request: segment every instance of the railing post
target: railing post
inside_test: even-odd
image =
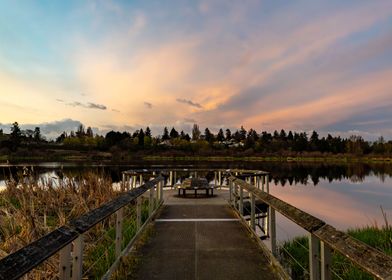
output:
[[[232,194],[233,190],[233,183],[231,180],[229,183],[229,202],[231,206],[233,203],[233,192]]]
[[[274,209],[270,206],[269,205],[270,214],[269,212],[270,232],[271,250],[272,254],[276,257],[277,256],[276,233],[276,222],[275,209]]]
[[[140,230],[141,226],[141,217],[142,219],[141,214],[142,202],[142,198],[140,195],[138,198],[137,196],[136,203],[136,219],[137,233]]]
[[[143,184],[143,175],[141,174],[139,175],[140,181],[140,185],[138,186],[142,186]]]
[[[169,173],[169,184],[172,188],[173,186],[173,173],[171,170]]]
[[[73,243],[73,251],[72,270],[72,280],[78,280],[82,279],[83,269],[83,235],[81,234]]]
[[[64,280],[69,280],[71,275],[71,251],[72,243],[70,243],[60,250],[59,263],[59,279]]]
[[[313,280],[319,280],[320,278],[319,257],[320,259],[319,239],[315,236],[313,234],[309,233],[309,267],[310,279]]]
[[[119,258],[121,254],[122,237],[123,219],[123,208],[120,208],[120,209],[116,211],[116,233],[115,248],[115,252],[116,258]]]
[[[154,211],[157,208],[159,203],[158,198],[159,192],[158,187],[158,183],[156,186],[152,187],[153,191],[154,198],[153,199],[154,205],[153,209],[154,207]]]
[[[149,191],[149,218],[152,214],[153,210],[153,188],[150,188]]]
[[[242,216],[243,214],[243,187],[240,187],[240,195],[239,208],[239,212]]]
[[[158,184],[159,184],[159,188],[160,196],[159,194],[160,198],[160,202],[164,201],[163,200],[163,184],[161,180]]]
[[[325,243],[321,241],[320,243],[321,259],[321,280],[331,280],[332,278],[331,273],[332,259],[332,255],[331,250]]]
[[[174,180],[173,187],[177,182],[177,175],[176,171],[172,172],[174,173],[173,177],[174,175]]]
[[[136,188],[136,182],[137,178],[135,174],[133,177],[132,184],[133,182],[133,187],[131,188]]]
[[[267,173],[266,178],[266,192],[269,193],[270,192],[269,189],[269,176]]]
[[[265,191],[265,175],[263,175],[262,178],[262,183],[261,181],[262,185],[262,191]]]
[[[256,229],[255,224],[255,197],[254,193],[251,192],[250,194],[251,200],[251,226],[252,230],[255,230]]]
[[[222,180],[221,171],[219,171],[218,174],[218,183],[221,188],[222,185]]]
[[[124,191],[125,187],[126,178],[125,180],[125,178],[126,176],[124,172],[122,174],[122,178],[121,191]]]

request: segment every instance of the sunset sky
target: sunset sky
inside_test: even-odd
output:
[[[162,126],[172,126],[189,131],[194,122],[203,128],[209,126],[214,132],[221,127],[234,129],[240,127],[271,131],[281,129],[303,131],[317,131],[342,135],[359,134],[371,140],[383,135],[388,139],[392,138],[392,0],[271,1],[194,0],[184,1],[51,1],[19,1],[5,0],[0,2],[0,122],[6,129],[14,120],[24,125],[43,126],[45,133],[49,135],[73,128],[80,122],[102,133],[112,129],[129,130],[150,126],[155,134],[161,133]]]

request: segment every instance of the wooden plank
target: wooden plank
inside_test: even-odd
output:
[[[60,250],[78,237],[78,233],[74,229],[64,226],[55,230],[43,237],[33,242],[12,254],[0,260],[0,280],[10,280],[17,279],[37,266]]]
[[[233,176],[232,175],[229,179],[234,181],[237,184],[251,192],[253,192],[257,197],[259,199],[266,203],[285,216],[309,232],[313,232],[325,224],[325,222],[297,208],[279,199],[272,195],[262,191],[251,185]]]
[[[343,232],[337,230],[333,227],[327,224],[312,233],[316,236],[330,247],[340,253],[366,271],[380,279],[385,279],[392,280],[392,257],[391,257],[372,247],[354,238]]]

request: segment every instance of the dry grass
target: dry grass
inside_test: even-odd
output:
[[[20,178],[20,180],[11,180],[6,183],[6,189],[0,193],[0,259],[14,252],[46,234],[58,227],[116,197],[120,193],[113,190],[111,179],[101,174],[87,173],[81,177],[69,179],[67,178],[58,180],[46,179]],[[52,257],[26,277],[29,279],[52,279],[56,277],[58,269],[58,257]],[[89,232],[85,239],[87,248],[89,246],[89,242],[107,230],[113,223],[109,218],[107,222],[101,223]]]

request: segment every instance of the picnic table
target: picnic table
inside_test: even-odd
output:
[[[198,190],[204,190],[206,191],[206,195],[209,196],[209,195],[213,196],[213,192],[214,186],[210,185],[209,184],[206,178],[186,178],[182,183],[182,184],[177,187],[178,191],[178,196],[181,196],[181,191],[184,198],[186,195],[186,191],[190,191],[188,190],[194,191],[195,198],[197,195]]]

